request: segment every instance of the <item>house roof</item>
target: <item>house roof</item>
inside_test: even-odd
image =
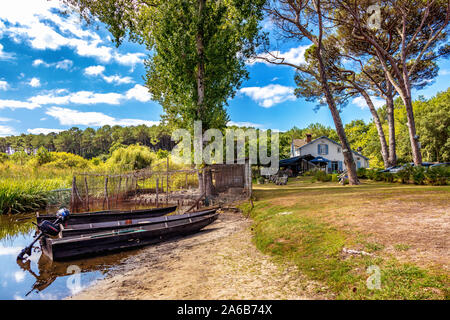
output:
[[[299,149],[300,149],[306,146],[307,145],[313,144],[316,141],[320,139],[325,139],[339,146],[342,146],[339,143],[325,136],[321,136],[321,137],[315,139],[310,142],[303,145],[299,147],[296,148]],[[369,160],[368,158],[357,152],[353,150],[350,150],[354,153],[359,156],[365,158],[363,159]]]
[[[306,139],[293,139],[293,142],[292,142],[294,146],[294,148],[297,148],[302,147],[302,146],[307,144],[307,143]]]

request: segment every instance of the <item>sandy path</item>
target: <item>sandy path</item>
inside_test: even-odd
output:
[[[188,237],[142,249],[138,254],[129,258],[105,279],[99,281],[72,298],[77,299],[323,299],[331,297],[324,293],[326,288],[319,284],[309,280],[299,273],[296,267],[277,265],[255,248],[251,241],[250,221],[244,218],[238,213],[222,213],[217,221],[198,234]]]

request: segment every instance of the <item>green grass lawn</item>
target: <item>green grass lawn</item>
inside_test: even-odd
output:
[[[449,299],[449,282],[448,273],[439,264],[441,260],[433,260],[435,256],[440,256],[437,250],[434,257],[430,252],[430,262],[420,254],[422,249],[426,250],[427,242],[446,241],[446,230],[437,230],[432,240],[424,238],[423,229],[419,223],[426,218],[446,219],[449,206],[450,186],[435,187],[366,182],[358,186],[341,186],[336,183],[312,183],[309,178],[293,178],[286,186],[266,185],[255,185],[253,210],[249,204],[242,205],[242,209],[253,218],[254,242],[260,250],[271,255],[280,263],[287,261],[294,262],[303,273],[316,280],[322,281],[340,299]],[[373,270],[380,270],[381,289],[368,289],[367,278],[376,276]],[[343,248],[363,251],[371,255],[349,254],[343,252]],[[404,232],[397,225],[406,227],[408,237],[403,236]],[[409,257],[420,257],[415,260],[408,261]],[[415,238],[422,239],[415,243]],[[449,249],[444,247],[444,254]]]

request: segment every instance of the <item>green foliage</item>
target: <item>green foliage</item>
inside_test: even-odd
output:
[[[332,181],[332,176],[331,174],[327,174],[325,171],[319,170],[314,170],[313,181],[328,182]]]
[[[48,196],[48,191],[65,186],[65,181],[56,179],[50,180],[22,180],[24,181],[13,179],[2,179],[0,182],[0,214],[13,213],[25,213],[45,208]]]
[[[51,161],[48,162],[43,165],[45,167],[52,167],[64,169],[66,168],[87,169],[90,167],[89,161],[77,155],[69,153],[63,152],[52,152],[50,157]]]
[[[143,146],[137,145],[133,145],[126,148],[120,148],[114,151],[111,156],[106,162],[107,167],[112,171],[129,171],[142,169],[150,166],[156,158],[155,153],[151,152],[149,148]]]
[[[425,168],[421,166],[417,167],[413,167],[411,171],[411,176],[414,183],[414,184],[419,185],[420,185],[424,184],[426,168]]]
[[[403,169],[398,171],[395,175],[400,181],[400,182],[404,184],[409,182],[409,180],[411,177],[413,171],[412,167],[413,168],[410,164],[406,164]]]
[[[425,179],[428,184],[435,185],[446,185],[449,183],[450,179],[450,167],[440,166],[436,166],[438,167],[431,167],[426,171],[425,172]]]
[[[52,155],[46,148],[42,147],[40,147],[37,152],[36,155],[37,164],[40,165],[42,165],[51,162],[53,159]]]
[[[8,160],[9,158],[7,154],[5,153],[0,152],[0,163],[2,163]]]
[[[365,168],[360,168],[358,169],[357,170],[357,174],[358,178],[363,178],[361,179],[367,178],[367,169]]]

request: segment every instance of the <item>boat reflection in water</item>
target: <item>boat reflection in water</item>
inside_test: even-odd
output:
[[[40,252],[33,252],[33,256],[39,256],[37,263],[29,259],[15,261],[20,269],[24,271],[34,279],[34,282],[25,294],[25,297],[36,297],[62,298],[76,293],[83,288],[87,287],[94,281],[103,278],[109,270],[120,264],[122,260],[138,252],[138,249],[121,252],[111,255],[104,255],[96,257],[65,262],[54,262],[45,255],[41,253],[39,248],[34,249]],[[76,271],[80,273],[80,278],[79,287],[71,287],[72,282],[70,278],[74,276]],[[40,294],[48,288],[52,291],[48,296]],[[50,286],[56,282],[60,282],[55,286]]]

